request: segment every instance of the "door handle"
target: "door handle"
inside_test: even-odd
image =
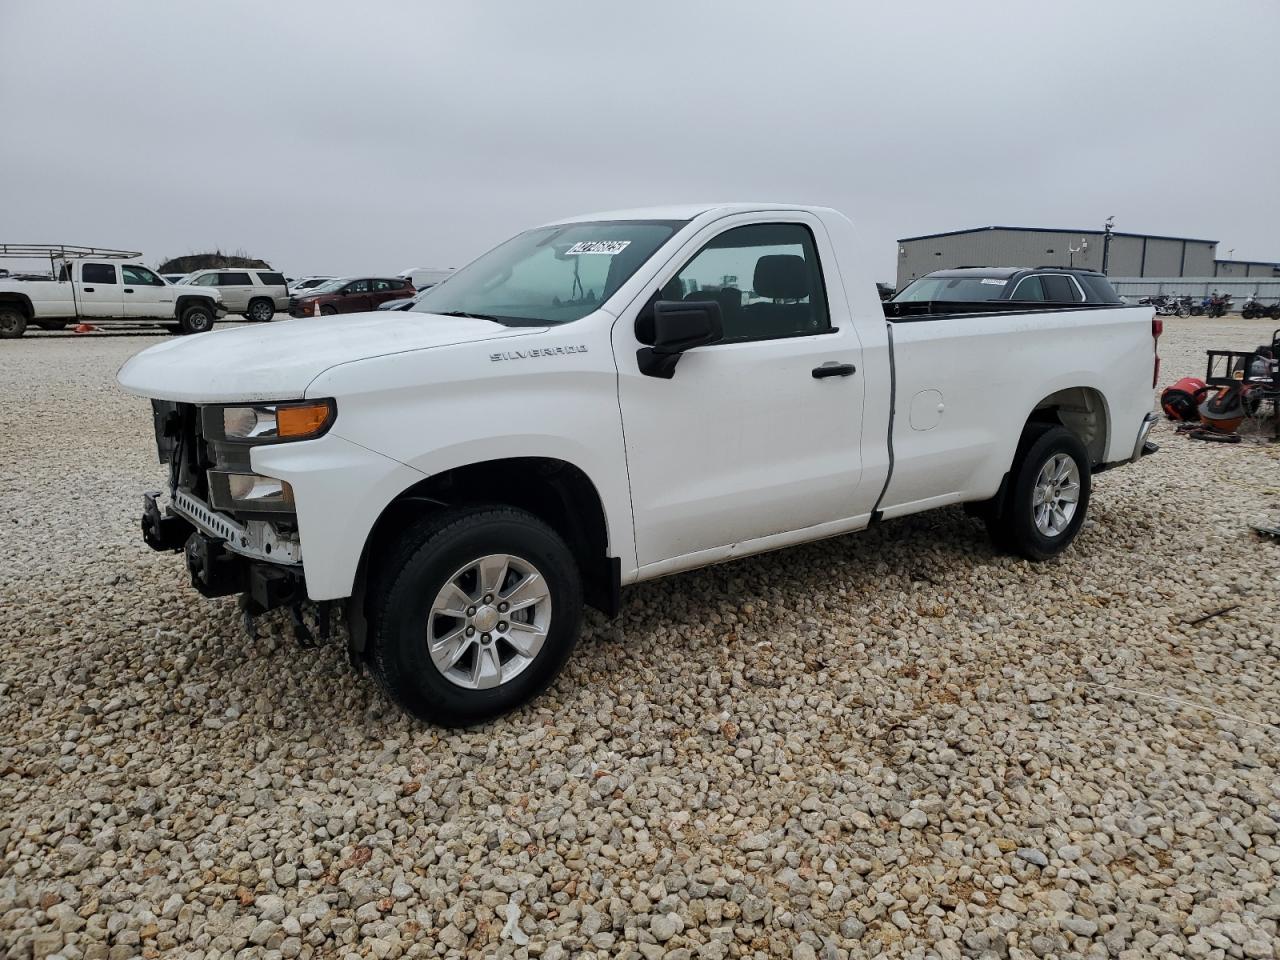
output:
[[[89,287],[83,287],[82,290],[83,292],[88,293],[95,292],[95,288]]]
[[[126,293],[131,294],[135,291],[131,288],[124,288],[122,293]]]
[[[856,371],[856,367],[852,364],[832,362],[827,362],[812,370],[812,375],[814,379],[821,379],[831,377],[845,377],[853,375]]]

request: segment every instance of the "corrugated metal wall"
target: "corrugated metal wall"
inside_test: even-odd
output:
[[[960,234],[899,242],[897,281],[899,290],[911,280],[936,270],[968,266],[1073,266],[1100,270],[1102,265],[1103,233],[1071,233],[1025,230],[976,230]],[[1108,274],[1112,276],[1168,277],[1173,276],[1213,276],[1215,245],[1202,241],[1126,236],[1112,236]],[[1070,255],[1067,248],[1079,248],[1087,240],[1087,250]]]
[[[1266,302],[1280,300],[1280,278],[1229,279],[1208,277],[1124,278],[1112,276],[1109,280],[1117,293],[1128,300],[1135,301],[1142,297],[1163,294],[1182,296],[1188,295],[1198,299],[1207,296],[1215,290],[1222,294],[1230,294],[1233,298],[1233,307],[1238,310],[1249,297],[1254,296]]]

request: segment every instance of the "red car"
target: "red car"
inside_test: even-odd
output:
[[[412,297],[416,292],[411,282],[405,278],[368,277],[364,278],[342,278],[333,280],[291,298],[289,304],[289,314],[294,317],[313,316],[318,310],[323,315],[372,311],[381,303],[388,300]]]

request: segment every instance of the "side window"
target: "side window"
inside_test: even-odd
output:
[[[369,292],[369,280],[363,279],[354,281],[346,286],[345,290],[349,293],[365,293]]]
[[[1010,298],[1011,300],[1028,301],[1041,301],[1046,300],[1040,276],[1030,276],[1020,280]]]
[[[202,275],[191,281],[191,285],[208,286],[216,286],[218,283],[218,274],[214,273]]]
[[[394,287],[391,281],[384,279],[375,279],[373,282],[373,288],[374,292],[384,292],[393,289]]]
[[[121,265],[121,271],[124,283],[129,284],[140,285],[163,286],[164,282],[155,274],[148,269],[137,265]]]
[[[1041,279],[1045,292],[1047,300],[1058,302],[1078,302],[1080,298],[1078,291],[1070,278],[1064,275],[1043,275]]]
[[[690,300],[715,300],[721,304],[725,342],[767,339],[814,334],[830,330],[827,302],[813,237],[808,228],[799,224],[752,224],[727,230],[704,246],[663,291],[663,297]]]
[[[248,272],[224,272],[217,275],[219,277],[218,286],[249,286],[254,284]]]
[[[275,285],[282,286],[287,284],[283,274],[271,272],[257,273],[258,278],[263,285]]]
[[[84,263],[82,270],[82,283],[117,284],[116,267],[110,264]]]

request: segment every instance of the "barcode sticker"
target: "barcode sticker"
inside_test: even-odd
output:
[[[600,241],[586,241],[575,243],[566,251],[566,255],[583,255],[592,254],[615,255],[619,253],[629,245],[630,241],[619,241],[604,240]]]

